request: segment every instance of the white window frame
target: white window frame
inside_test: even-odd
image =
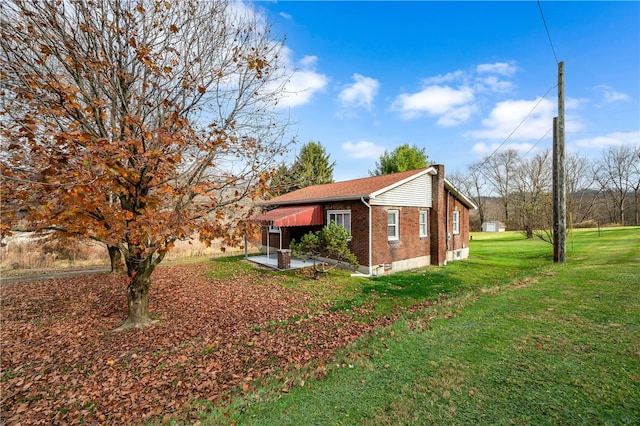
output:
[[[419,211],[419,235],[421,238],[428,237],[428,216],[429,212],[427,211],[423,210]]]
[[[336,223],[336,225],[341,226],[347,230],[351,235],[351,210],[327,210],[327,224],[331,223],[332,221]]]
[[[452,224],[453,234],[456,235],[460,233],[460,211],[458,210],[454,210],[453,213],[453,217]]]
[[[399,240],[399,210],[387,210],[387,233],[389,241],[395,241]],[[393,224],[389,219],[393,216],[394,220]]]

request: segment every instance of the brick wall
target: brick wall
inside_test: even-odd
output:
[[[390,206],[372,206],[372,226],[373,230],[372,251],[373,265],[388,264],[397,261],[415,258],[422,256],[428,256],[430,253],[430,242],[428,237],[420,237],[419,220],[419,213],[421,209],[416,207]],[[397,210],[399,213],[399,240],[389,240],[387,231],[388,227],[388,210]]]
[[[432,177],[432,206],[430,220],[431,264],[440,266],[445,264],[446,260],[447,229],[446,226],[446,201],[444,181],[444,165],[435,165],[432,167],[436,168],[437,174]]]
[[[453,196],[454,195],[449,192],[447,194],[449,205],[449,231],[451,234],[451,238],[449,241],[448,250],[456,250],[468,247],[469,241],[469,209]],[[460,212],[460,230],[459,234],[453,234],[453,217],[455,209]]]
[[[351,232],[352,238],[348,245],[349,249],[354,253],[360,265],[365,266],[369,266],[369,259],[368,255],[369,251],[368,240],[369,224],[368,220],[369,214],[368,207],[359,200],[349,201],[330,203],[324,204],[325,212],[325,222],[326,216],[328,210],[349,210],[351,213]]]

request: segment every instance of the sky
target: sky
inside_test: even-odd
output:
[[[288,137],[298,141],[288,156],[291,162],[304,142],[320,141],[335,162],[334,177],[336,181],[367,177],[382,153],[405,143],[425,149],[430,163],[445,164],[445,173],[464,174],[471,166],[497,150],[513,148],[528,157],[552,146],[552,118],[558,115],[558,62],[564,62],[566,152],[579,152],[596,159],[610,146],[623,144],[640,145],[640,2],[522,1],[518,2],[346,1],[258,1],[252,4],[268,20],[274,37],[286,37],[283,61],[293,73],[287,90],[293,92],[278,106],[291,120]]]

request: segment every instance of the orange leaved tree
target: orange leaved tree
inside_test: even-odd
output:
[[[220,238],[228,245],[239,243],[242,229],[229,219],[243,217],[242,200],[262,195],[278,157],[287,149],[282,137],[286,125],[274,108],[283,93],[284,69],[279,63],[283,44],[270,38],[269,27],[248,6],[227,1],[143,1],[99,0],[24,2],[18,0],[1,3],[1,41],[2,123],[0,164],[2,176],[2,234],[21,226],[36,230],[53,230],[97,239],[121,251],[127,267],[128,318],[121,328],[149,325],[148,298],[151,274],[177,239],[189,238],[197,232],[204,241]]]

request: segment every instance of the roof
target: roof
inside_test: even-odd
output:
[[[250,218],[251,221],[264,223],[273,226],[289,227],[296,226],[300,226],[323,225],[323,207],[320,205],[304,205],[302,206],[290,206],[280,207]]]
[[[407,182],[426,174],[436,174],[436,170],[432,167],[413,170],[371,177],[306,187],[265,201],[264,204],[271,205],[281,205],[335,201],[354,200],[362,198],[372,198]]]
[[[479,209],[472,200],[460,192],[445,178],[444,180],[445,184],[445,189],[452,193],[459,200],[470,209]]]

